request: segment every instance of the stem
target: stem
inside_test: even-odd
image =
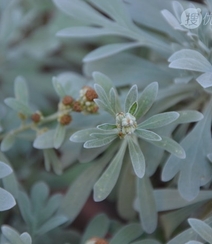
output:
[[[58,119],[56,118],[58,118],[60,114],[69,113],[73,110],[71,109],[66,109],[68,110],[58,111],[55,113],[44,118],[38,123],[37,124],[33,122],[28,123],[24,125],[22,124],[19,128],[12,130],[9,132],[5,133],[1,135],[0,136],[0,140],[2,140],[6,135],[10,134],[14,135],[18,134],[22,132],[30,129],[33,130],[39,126],[40,126],[53,121]]]

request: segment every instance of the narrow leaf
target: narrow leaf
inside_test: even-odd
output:
[[[209,243],[212,243],[212,228],[207,224],[203,221],[196,219],[191,218],[189,219],[188,220],[188,221],[190,225],[203,239]]]
[[[94,133],[98,133],[99,131],[98,129],[94,128],[88,128],[90,129],[85,129],[75,132],[70,138],[71,141],[76,142],[82,143],[83,142],[90,140],[91,138],[90,134]]]
[[[4,211],[10,209],[16,205],[16,202],[13,196],[12,195],[12,194],[5,190],[1,188],[0,189],[0,211]]]
[[[174,122],[177,123],[187,123],[196,122],[202,120],[204,118],[203,114],[197,111],[191,110],[185,110],[181,111],[178,111],[179,115],[180,115],[179,118]]]
[[[32,114],[30,108],[26,105],[20,101],[14,98],[6,98],[4,101],[7,106],[8,106],[19,113],[21,113],[25,115],[30,115]]]
[[[137,238],[143,233],[143,231],[140,225],[140,224],[135,223],[131,223],[120,229],[117,234],[116,233],[110,241],[110,244],[128,244],[130,243]]]
[[[108,108],[107,104],[106,104],[99,99],[94,99],[94,100],[98,107],[102,109],[103,110],[104,110],[110,114],[114,117],[115,117],[116,113],[113,109],[113,107],[112,109],[110,105]]]
[[[150,140],[151,141],[161,141],[162,139],[159,135],[151,131],[143,129],[136,129],[135,132],[135,134],[139,137],[148,141]]]
[[[129,109],[129,113],[133,115],[137,112],[138,107],[138,103],[136,102],[134,102]]]
[[[94,200],[97,202],[104,200],[110,193],[114,187],[118,179],[120,172],[123,160],[123,158],[125,154],[126,146],[127,146],[126,141],[124,141],[121,146],[118,152],[108,167],[98,181],[95,183],[94,188]]]
[[[133,85],[127,94],[125,101],[124,108],[125,113],[129,112],[130,109],[132,105],[136,102],[137,102],[138,96],[138,90],[137,85]]]
[[[23,244],[23,243],[20,237],[18,232],[14,229],[6,225],[4,225],[1,227],[2,233],[11,244]]]
[[[87,26],[78,26],[76,27],[72,27],[66,28],[62,30],[58,31],[56,35],[60,37],[70,37],[74,38],[75,37],[80,38],[97,37],[107,35],[120,35],[120,33],[117,33],[117,32],[110,29],[103,28],[99,28]]]
[[[126,43],[110,44],[100,47],[91,52],[87,55],[84,57],[83,61],[86,62],[92,62],[96,60],[108,57],[123,51],[129,49],[141,46],[142,44],[143,43],[133,42],[131,43]]]
[[[45,233],[50,231],[63,224],[66,222],[67,222],[68,218],[64,216],[55,216],[51,218],[46,222],[38,229],[36,233],[40,235],[46,234]]]
[[[1,150],[2,152],[7,151],[12,147],[15,141],[15,135],[11,134],[7,134],[9,135],[6,135],[3,139],[1,143]]]
[[[186,156],[184,149],[175,141],[173,139],[163,136],[161,136],[162,140],[160,141],[151,141],[151,143],[158,147],[162,148],[167,151],[179,158],[184,159]]]
[[[158,220],[156,205],[154,196],[153,192],[153,188],[151,184],[150,179],[146,176],[145,175],[142,179],[138,178],[137,181],[137,193],[139,204],[139,214],[143,229],[149,234],[154,232],[157,226],[157,218]]]
[[[32,244],[32,239],[30,235],[26,232],[25,232],[21,234],[20,237],[24,244]]]
[[[58,149],[62,144],[65,138],[66,134],[66,130],[65,126],[64,126],[59,123],[58,124],[55,131],[54,138],[54,148]]]
[[[132,138],[130,137],[128,137],[128,142],[130,157],[133,167],[135,174],[140,178],[142,178],[144,176],[145,172],[145,159],[143,154],[138,144],[134,142]]]
[[[117,138],[117,135],[113,135],[109,136],[105,136],[104,138],[100,139],[96,139],[90,140],[84,143],[84,148],[93,148],[100,147],[106,145],[110,143]]]
[[[113,84],[111,80],[105,75],[99,72],[93,72],[93,75],[92,73],[95,83],[99,84],[102,88],[103,88],[107,95],[109,95],[109,93],[111,89],[113,86]]]
[[[103,123],[105,124],[98,125],[97,128],[103,130],[111,130],[116,128],[116,125],[107,123]]]
[[[141,95],[138,100],[138,110],[137,110],[135,115],[137,119],[138,119],[146,113],[150,108],[154,102],[157,96],[158,90],[158,83],[156,82],[152,82],[154,83],[149,84],[143,91]]]
[[[64,89],[60,83],[55,76],[54,78],[53,76],[52,80],[53,86],[59,97],[61,98],[65,97],[66,93]]]
[[[9,175],[13,172],[12,168],[7,164],[1,161],[0,162],[0,178],[3,178]]]
[[[85,242],[93,237],[97,236],[100,238],[104,238],[108,231],[109,230],[110,222],[108,218],[105,214],[100,214],[96,216],[89,222],[89,223],[86,229],[83,234],[82,241],[81,239],[81,244],[84,244]]]
[[[179,113],[175,112],[167,112],[163,113],[154,115],[146,120],[140,124],[138,125],[138,129],[153,129],[162,127],[171,123],[175,121],[179,117]]]
[[[28,100],[29,96],[27,87],[26,82],[24,78],[20,76],[18,76],[15,80],[14,88],[15,92],[15,98],[19,101],[26,105],[28,105]]]
[[[55,130],[50,130],[46,132],[45,132],[42,134],[36,137],[36,138],[33,143],[33,147],[39,149],[44,149],[53,148],[54,146],[54,140]]]
[[[196,79],[199,84],[204,88],[208,88],[212,86],[212,70],[211,72],[207,72],[201,75],[197,78]]]

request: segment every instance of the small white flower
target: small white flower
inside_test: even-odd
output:
[[[121,112],[116,114],[116,125],[119,131],[119,135],[122,137],[126,135],[127,134],[132,134],[135,130],[137,126],[136,118],[131,114],[129,113],[125,113]]]

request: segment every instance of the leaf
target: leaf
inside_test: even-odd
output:
[[[212,72],[207,72],[203,74],[196,78],[197,82],[204,88],[208,88],[212,86]]]
[[[148,141],[150,140],[151,141],[161,141],[162,139],[159,135],[151,131],[143,129],[136,129],[134,133],[139,137]]]
[[[58,124],[55,131],[54,138],[54,148],[58,149],[62,144],[64,141],[66,134],[66,130],[65,126],[61,125],[59,122]]]
[[[88,128],[90,129],[85,129],[75,132],[70,138],[71,141],[76,142],[82,143],[83,142],[87,141],[91,139],[91,136],[89,136],[93,133],[97,133],[100,131],[96,128]]]
[[[117,33],[117,32],[110,29],[105,28],[101,28],[86,26],[76,26],[72,27],[71,27],[63,29],[56,33],[57,36],[62,37],[69,37],[73,38],[75,37],[80,38],[84,38],[97,37],[107,35],[121,35],[121,33]]]
[[[9,175],[13,172],[12,168],[7,164],[1,161],[0,162],[0,178],[3,178]]]
[[[138,103],[136,102],[134,102],[129,109],[129,113],[133,115],[135,114],[138,108]]]
[[[7,151],[12,147],[15,141],[15,135],[11,134],[7,134],[3,139],[1,143],[1,150],[2,152]]]
[[[153,143],[154,145],[164,149],[165,150],[169,152],[177,157],[181,159],[184,159],[186,156],[184,149],[182,148],[180,144],[177,143],[177,142],[170,138],[163,136],[161,136],[162,140],[160,141],[151,141],[152,145]]]
[[[153,192],[153,188],[151,184],[150,179],[146,176],[145,175],[142,179],[138,178],[137,181],[137,193],[139,204],[139,214],[143,229],[149,234],[154,232],[157,226],[157,221],[158,219],[156,205],[154,196]]]
[[[140,225],[141,224],[134,223],[132,223],[125,226],[118,231],[119,232],[115,234],[110,241],[110,244],[128,244],[130,243],[137,238],[143,233],[143,231]]]
[[[203,221],[197,219],[191,218],[189,218],[188,221],[191,227],[206,241],[210,243],[212,243],[212,237],[211,232],[212,234],[212,228],[207,224]]]
[[[42,235],[46,233],[47,232],[48,232],[65,223],[66,221],[67,223],[68,218],[64,216],[55,216],[51,218],[40,227],[36,232],[38,235]]]
[[[109,77],[108,77],[105,75],[99,72],[93,72],[92,75],[95,82],[96,83],[102,87],[107,95],[109,95],[111,88],[113,88],[113,84]]]
[[[57,77],[53,77],[52,79],[52,83],[55,90],[60,98],[62,98],[66,96],[66,93],[63,87],[59,81],[58,81]]]
[[[199,52],[194,50],[188,49],[183,49],[181,50],[176,52],[167,60],[172,63],[170,63],[169,67],[174,68],[180,69],[191,70],[202,72],[210,72],[212,71],[212,67],[209,61]]]
[[[66,216],[68,217],[71,222],[75,219],[81,210],[88,198],[92,190],[94,184],[107,164],[111,157],[111,155],[106,153],[105,153],[103,157],[102,157],[98,160],[90,164],[87,169],[84,170],[71,185],[65,195],[65,196],[62,201],[60,208],[60,212]]]
[[[117,113],[122,111],[118,95],[117,94],[117,90],[116,92],[115,88],[111,88],[109,94],[109,99],[111,107],[112,109],[113,107],[114,112]]]
[[[132,166],[130,160],[128,150],[125,154],[123,166],[124,166],[123,172],[120,175],[120,180],[118,185],[117,202],[117,209],[119,214],[121,218],[128,220],[133,220],[135,217],[137,213],[135,211],[133,207],[134,201],[136,184],[135,183],[136,178],[135,177],[133,173],[132,175]]]
[[[203,114],[197,111],[191,110],[185,110],[181,111],[176,111],[180,114],[179,118],[174,122],[178,124],[179,123],[187,123],[196,122],[202,120],[204,118]]]
[[[98,181],[95,183],[94,188],[94,201],[98,202],[104,200],[110,194],[116,183],[118,179],[120,172],[123,160],[123,158],[125,154],[127,144],[126,141],[124,141],[121,146],[118,152],[115,156],[110,164],[104,172]]]
[[[43,151],[44,155],[44,159],[45,167],[47,171],[50,171],[50,167],[52,166],[53,170],[57,175],[61,175],[63,170],[62,171],[62,166],[61,162],[56,153],[52,148],[48,149],[44,149]]]
[[[140,178],[142,178],[144,176],[145,172],[145,159],[143,154],[138,144],[134,142],[132,138],[130,137],[128,137],[128,142],[130,157],[133,167],[135,174]]]
[[[14,229],[6,225],[4,225],[1,227],[2,233],[10,243],[11,244],[25,244],[21,241],[23,240],[21,239],[18,232]]]
[[[32,244],[32,239],[30,235],[26,232],[25,232],[21,234],[20,237],[24,244]]]
[[[104,214],[100,214],[96,216],[95,216],[89,223],[83,234],[82,239],[80,243],[82,244],[87,243],[85,242],[93,237],[97,236],[100,238],[104,238],[106,235],[109,229],[110,221],[106,215]]]
[[[133,85],[129,91],[128,92],[126,96],[125,102],[124,105],[124,109],[125,113],[129,112],[130,109],[135,102],[137,102],[138,96],[138,90],[137,85]]]
[[[146,113],[150,108],[154,102],[157,96],[158,90],[158,83],[156,82],[152,82],[154,83],[149,84],[143,91],[141,95],[138,100],[138,110],[136,112],[135,117],[138,119],[144,115],[146,114]]]
[[[185,29],[181,26],[179,22],[172,13],[165,9],[161,11],[161,12],[163,16],[172,27],[177,30],[185,31]]]
[[[87,141],[84,144],[84,148],[93,148],[100,147],[106,145],[110,143],[117,138],[117,137],[116,133],[115,135],[106,136],[106,134],[104,138],[100,139],[95,139]]]
[[[106,105],[110,107],[110,105],[109,101],[108,96],[104,90],[103,87],[102,88],[99,84],[95,84],[94,87],[95,90],[98,96],[98,100],[99,99]]]
[[[112,106],[107,107],[109,106],[103,102],[99,99],[94,99],[95,102],[97,106],[103,110],[104,110],[110,114],[111,114],[114,118],[116,114],[115,111],[110,107]]]
[[[143,240],[137,241],[135,242],[130,243],[132,244],[162,244],[158,241],[153,239],[145,239]]]
[[[64,12],[65,13],[75,18],[88,24],[99,25],[105,25],[109,23],[111,22],[107,19],[108,18],[103,17],[100,13],[95,10],[89,5],[85,2],[80,0],[74,0],[70,1],[64,0],[54,0],[54,2],[58,8]]]
[[[99,59],[106,58],[113,55],[118,53],[129,49],[138,47],[144,44],[140,42],[131,42],[129,43],[125,43],[109,44],[98,48],[91,52],[83,58],[83,62],[92,62]]]
[[[6,98],[4,101],[7,106],[8,106],[19,113],[23,114],[28,116],[32,114],[30,108],[26,105],[20,101],[14,98]]]
[[[44,149],[53,148],[54,146],[54,140],[55,130],[48,130],[48,131],[41,134],[37,136],[33,143],[33,147],[39,149]]]
[[[103,130],[112,130],[116,128],[116,125],[107,123],[103,123],[105,124],[98,125],[97,128]]]
[[[19,76],[15,79],[14,86],[15,94],[15,98],[22,103],[26,105],[28,105],[28,101],[29,97],[28,91],[25,79],[23,77]]]
[[[157,189],[159,190],[154,190],[154,195],[158,211],[167,211],[180,208],[194,204],[200,202],[204,202],[202,201],[208,200],[212,198],[212,191],[200,191],[196,198],[194,200],[190,201],[188,201],[182,197],[177,189]]]
[[[139,124],[137,128],[140,129],[153,129],[162,127],[171,123],[175,121],[179,117],[179,113],[175,112],[167,112],[163,113],[154,115],[151,117],[147,119],[143,122]]]
[[[0,211],[4,211],[10,209],[16,205],[16,202],[13,196],[12,195],[12,194],[5,190],[1,188],[0,189]]]
[[[89,0],[89,2],[90,2],[96,6],[99,9],[105,13],[118,23],[124,26],[126,25],[127,26],[132,28],[132,21],[128,12],[127,9],[122,1],[118,0],[111,0],[106,2],[103,0]]]
[[[182,141],[180,145],[185,149],[186,153],[186,158],[182,160],[179,160],[171,156],[169,158],[165,164],[163,169],[162,176],[162,180],[165,181],[169,180],[172,178],[180,171],[178,182],[178,189],[181,195],[186,199],[190,201],[198,195],[200,187],[208,183],[211,179],[212,170],[207,158],[208,153],[211,152],[211,132],[210,134],[211,126],[211,101],[207,106],[207,107],[204,113],[204,119],[197,123],[193,129]]]

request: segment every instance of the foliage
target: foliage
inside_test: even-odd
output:
[[[0,4],[0,174],[1,181],[0,194],[1,227],[0,244],[48,244],[53,243],[72,244],[157,244],[161,243],[178,244],[212,243],[211,235],[212,221],[211,213],[212,151],[211,131],[212,115],[212,82],[211,21],[212,1],[208,0],[203,4],[194,4],[183,1],[153,0],[146,1],[136,0],[55,0],[51,1],[15,0],[2,0]],[[202,18],[202,22],[195,28],[190,28],[183,23],[182,14],[186,13],[188,22],[190,9],[201,11],[195,18]],[[96,214],[91,213],[88,220],[84,220],[87,215],[90,195],[93,199],[92,211],[103,202],[107,206],[114,206],[107,211],[101,210]],[[80,229],[76,223],[80,220]]]

